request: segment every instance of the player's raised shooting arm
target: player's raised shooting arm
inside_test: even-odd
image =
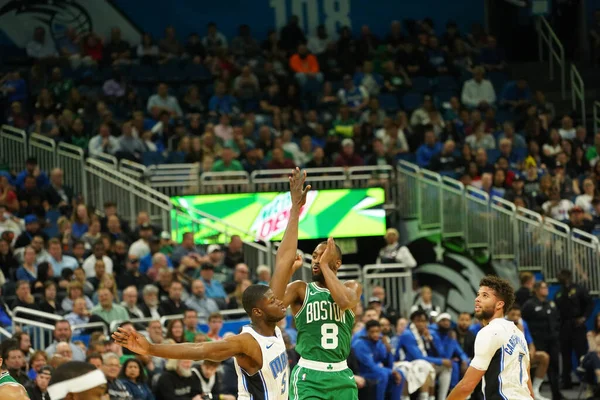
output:
[[[306,203],[306,195],[310,189],[310,185],[305,187],[306,171],[301,172],[297,167],[289,178],[290,183],[291,205],[289,220],[282,240],[279,247],[276,255],[275,270],[271,279],[270,286],[277,298],[284,299],[287,286],[295,270],[295,263],[297,256],[298,228],[301,208]]]
[[[334,271],[329,266],[334,262],[337,252],[333,238],[329,238],[327,242],[327,247],[321,257],[319,264],[327,286],[336,304],[343,310],[354,309],[360,301],[360,298],[362,294],[362,285],[355,281],[341,282]]]

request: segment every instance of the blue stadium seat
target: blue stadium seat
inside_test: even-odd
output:
[[[383,93],[378,96],[378,97],[381,109],[387,112],[391,112],[399,110],[400,106],[396,95],[395,94],[387,93]]]
[[[445,102],[449,102],[449,101],[452,97],[457,96],[457,92],[450,90],[445,90],[443,91],[435,92],[434,97],[435,100],[437,105],[440,106]]]
[[[154,84],[158,82],[159,78],[158,74],[158,70],[152,66],[146,65],[133,65],[131,71],[132,80],[137,83]]]
[[[186,156],[184,152],[178,151],[173,151],[168,154],[167,160],[166,158],[166,163],[171,164],[180,164],[185,162],[185,158]]]
[[[414,110],[421,106],[423,102],[423,93],[410,92],[408,93],[407,93],[403,96],[402,103],[404,110],[409,112]]]
[[[163,154],[160,152],[146,152],[142,154],[142,163],[146,166],[156,165],[163,164],[165,161]]]
[[[453,179],[458,179],[460,178],[460,174],[457,172],[453,170],[443,170],[438,172],[442,176],[446,176]]]
[[[416,76],[416,77],[411,78],[412,84],[412,90],[419,92],[424,93],[431,91],[431,83],[429,78],[420,76]]]
[[[184,72],[186,79],[192,82],[197,83],[204,83],[209,81],[213,78],[209,70],[202,65],[193,64],[189,64],[185,67]]]
[[[498,124],[502,124],[507,121],[512,121],[516,118],[515,117],[513,112],[507,109],[498,109],[496,113],[496,120]]]
[[[500,151],[497,149],[488,149],[487,152],[488,158],[488,162],[494,164],[496,161],[500,155]]]
[[[514,148],[513,151],[520,161],[524,160],[527,157],[528,153],[528,149],[526,148]]]
[[[396,155],[396,161],[400,161],[401,160],[406,161],[411,163],[415,163],[416,161],[416,154],[414,153],[404,153]]]
[[[160,66],[158,70],[159,76],[167,82],[172,84],[175,83],[179,83],[184,81],[186,77],[185,72],[181,69],[179,65],[174,63],[167,63]]]
[[[436,86],[437,90],[444,91],[454,91],[458,90],[458,83],[454,77],[446,75],[442,75],[437,78]]]
[[[491,71],[487,73],[487,78],[492,84],[493,85],[497,95],[499,95],[504,85],[508,80],[508,76],[505,72],[499,71]]]

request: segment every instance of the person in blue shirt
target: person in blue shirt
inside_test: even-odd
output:
[[[475,336],[481,330],[483,326],[482,325],[480,322],[475,322],[477,323],[473,323],[469,328],[469,331],[473,333]]]
[[[540,394],[539,392],[549,366],[550,357],[547,352],[535,350],[536,348],[528,326],[526,321],[521,318],[521,310],[519,306],[515,304],[509,310],[506,316],[507,320],[514,322],[523,333],[529,349],[531,364],[531,368],[535,367],[535,375],[533,378],[532,385],[535,397],[536,400],[549,400]]]
[[[215,266],[209,263],[205,263],[201,265],[200,280],[204,283],[205,287],[205,297],[211,298],[215,300],[221,309],[225,308],[227,295],[223,287],[222,283],[214,279],[213,280]]]
[[[428,361],[435,369],[438,381],[438,392],[437,396],[438,400],[444,400],[448,393],[450,387],[452,368],[452,360],[444,357],[445,353],[442,342],[437,333],[430,331],[428,327],[428,320],[426,312],[422,310],[417,310],[412,313],[410,317],[411,323],[404,331],[400,338],[396,352],[396,360],[399,360],[400,355],[404,354],[406,361],[421,360]]]
[[[0,81],[0,94],[4,94],[7,98],[7,103],[11,103],[17,101],[22,102],[27,99],[27,88],[25,80],[21,78],[19,71],[14,71],[6,75],[4,79]]]
[[[462,371],[466,371],[470,360],[459,344],[457,340],[450,334],[452,329],[451,322],[451,316],[447,313],[441,313],[436,319],[436,324],[432,324],[430,328],[432,332],[436,332],[439,337],[442,348],[441,352],[445,358],[451,359],[453,364],[451,381],[450,386],[452,388],[459,382]]]
[[[502,106],[507,106],[514,110],[523,109],[529,104],[532,99],[532,93],[525,78],[520,78],[520,79],[506,83],[500,97]]]
[[[155,398],[149,386],[148,386],[146,373],[143,365],[137,358],[128,358],[123,364],[119,376],[119,380],[127,389],[134,399],[139,400],[154,400]]]
[[[391,399],[399,399],[402,393],[403,388],[404,378],[400,372],[393,368],[393,358],[389,348],[385,345],[381,339],[381,327],[379,321],[375,320],[371,320],[366,323],[365,327],[367,334],[356,340],[352,347],[359,363],[360,376],[369,379],[377,381],[376,392],[376,400],[384,400],[387,392],[391,392]]]
[[[426,128],[424,136],[424,144],[420,146],[417,150],[416,155],[416,160],[419,167],[428,167],[433,157],[441,152],[443,147],[442,143],[437,140],[434,132],[431,126]]]
[[[31,157],[26,160],[25,170],[21,171],[17,176],[15,180],[15,184],[18,189],[24,189],[24,183],[26,177],[31,175],[36,177],[36,188],[41,189],[47,187],[50,183],[48,176],[44,172],[39,169],[38,164],[36,158]]]
[[[362,322],[366,324],[368,321],[375,320],[379,320],[379,314],[373,307],[369,307],[364,310],[362,318]],[[365,325],[364,327],[359,330],[353,334],[351,341],[352,345],[362,337],[367,336],[367,329]]]
[[[215,94],[210,98],[209,103],[209,112],[211,116],[215,117],[220,114],[226,114],[230,115],[235,113],[237,106],[237,102],[236,98],[226,93],[225,83],[220,82],[215,85]]]
[[[17,269],[16,274],[16,279],[20,281],[35,282],[37,278],[36,253],[32,246],[28,246],[24,249],[23,258],[23,264]]]

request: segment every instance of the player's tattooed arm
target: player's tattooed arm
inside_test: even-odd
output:
[[[341,282],[338,278],[336,273],[333,268],[339,268],[341,264],[341,260],[337,257],[337,252],[333,238],[329,238],[327,242],[327,248],[323,253],[319,262],[327,286],[336,304],[343,310],[352,310],[359,304],[362,293],[362,285],[355,281]]]
[[[302,259],[297,253],[298,229],[300,212],[306,201],[307,192],[311,189],[310,185],[305,186],[306,176],[306,172],[296,168],[289,177],[290,186],[291,204],[290,214],[287,227],[276,255],[275,271],[271,280],[270,286],[277,298],[284,299],[287,286],[295,270],[302,266]]]

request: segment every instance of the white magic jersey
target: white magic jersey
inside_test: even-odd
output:
[[[275,336],[266,337],[257,333],[251,326],[248,325],[243,327],[242,332],[251,334],[260,346],[263,358],[263,364],[261,369],[255,374],[251,376],[246,373],[238,364],[234,357],[236,371],[238,378],[238,400],[288,400],[288,384],[289,372],[286,348],[280,329],[276,326],[275,331]]]
[[[470,366],[485,372],[482,388],[486,400],[532,400],[528,387],[529,375],[528,367],[530,362],[528,347],[523,333],[514,323],[503,318],[495,318],[489,324],[480,330],[476,337],[475,344],[475,354]]]

